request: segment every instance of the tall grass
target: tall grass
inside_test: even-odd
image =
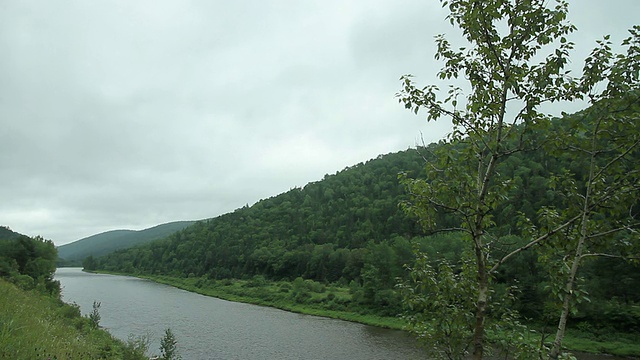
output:
[[[60,299],[33,291],[24,291],[0,278],[0,359],[30,360],[69,359],[145,359],[144,355],[127,344],[114,338],[104,330],[91,328],[88,319],[80,315],[79,307],[63,303]]]

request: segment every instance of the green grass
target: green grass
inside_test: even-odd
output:
[[[115,339],[107,332],[101,329],[92,329],[87,318],[81,316],[78,307],[66,304],[58,299],[32,291],[25,291],[0,278],[0,359],[30,360],[65,359],[142,359],[141,354],[128,353],[127,344]]]
[[[609,354],[619,356],[640,357],[640,334],[633,334],[610,331],[603,334],[595,334],[591,332],[587,333],[574,329],[569,329],[567,332],[563,342],[563,346],[570,350],[598,354]]]

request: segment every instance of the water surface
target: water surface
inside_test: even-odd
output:
[[[86,273],[79,268],[58,268],[55,278],[61,282],[63,301],[79,304],[83,314],[91,313],[94,300],[100,302],[101,325],[118,338],[125,340],[131,335],[150,337],[150,354],[159,354],[159,342],[166,328],[170,327],[178,339],[178,347],[183,359],[276,359],[280,360],[295,359],[339,359],[358,360],[427,359],[425,353],[416,347],[416,342],[404,332],[378,328],[350,322],[288,312],[277,309],[227,301],[186,291],[173,287],[133,277]],[[579,360],[608,360],[621,359],[603,355],[576,354]]]
[[[227,301],[205,296],[146,280],[132,277],[85,273],[79,268],[59,268],[55,278],[61,282],[63,301],[79,304],[83,314],[91,313],[93,300],[100,302],[101,325],[118,338],[125,339],[131,334],[136,336],[148,335],[151,340],[151,353],[159,353],[159,340],[167,327],[171,328],[179,342],[179,350],[184,359],[347,359],[351,360],[400,359],[424,359],[424,353],[415,347],[415,341],[403,332],[373,327],[350,322],[287,312],[277,309]]]

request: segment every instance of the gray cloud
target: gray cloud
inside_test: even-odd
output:
[[[412,115],[394,100],[400,74],[414,73],[422,83],[433,82],[440,65],[433,60],[433,35],[454,32],[444,19],[446,14],[436,1],[292,1],[288,2],[240,1],[36,1],[4,1],[0,6],[0,117],[0,223],[30,235],[41,235],[62,244],[99,232],[119,228],[139,229],[170,221],[212,217],[277,194],[378,155],[411,147],[423,136],[427,143],[441,138],[448,130],[446,123],[425,125],[423,117]],[[600,34],[611,33],[618,42],[632,24],[639,5],[633,0],[608,2],[606,6],[596,0],[576,2],[571,16],[580,29],[576,39],[583,55]]]

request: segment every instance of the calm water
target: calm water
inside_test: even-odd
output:
[[[131,277],[84,273],[78,268],[59,268],[55,278],[62,283],[64,301],[79,304],[83,314],[91,313],[93,301],[100,301],[101,324],[118,338],[125,339],[130,335],[148,335],[151,340],[150,353],[159,354],[159,341],[167,327],[171,328],[179,342],[179,350],[184,359],[347,359],[351,360],[396,359],[424,359],[424,355],[415,346],[415,341],[402,332],[382,329],[349,322],[287,312],[276,309],[226,301],[189,292],[149,281]]]

